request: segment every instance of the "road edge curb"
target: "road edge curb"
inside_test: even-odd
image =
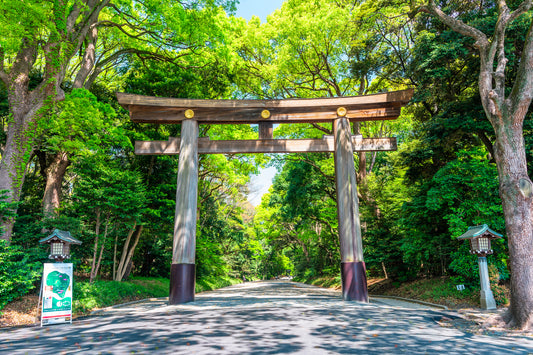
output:
[[[448,310],[450,309],[446,306],[423,301],[414,299],[410,299],[401,297],[394,296],[380,295],[369,295],[369,297],[378,298],[394,299],[403,301],[407,302],[416,303],[418,304],[430,306],[443,309],[444,310]]]

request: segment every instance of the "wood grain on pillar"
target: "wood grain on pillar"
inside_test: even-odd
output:
[[[346,116],[338,119],[334,122],[335,148],[335,167],[336,175],[339,235],[341,254],[341,275],[343,300],[352,301],[368,302],[368,295],[365,264],[363,258],[363,252],[359,213],[355,167],[354,163],[352,138],[350,124]]]
[[[351,131],[349,120],[344,117],[337,119],[334,123],[335,147],[334,158],[335,162],[338,211],[339,233],[341,252],[341,262],[356,262],[363,261],[363,253],[357,191],[357,184],[356,180]]]
[[[196,226],[197,204],[198,178],[198,136],[199,132],[198,123],[193,120],[186,120],[182,122],[177,184],[176,203],[174,234],[172,264],[195,264],[195,259]]]

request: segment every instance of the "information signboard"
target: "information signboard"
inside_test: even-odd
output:
[[[68,322],[72,323],[72,303],[73,263],[44,263],[43,280],[41,325],[63,323]]]

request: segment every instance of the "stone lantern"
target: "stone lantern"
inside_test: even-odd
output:
[[[53,233],[47,237],[40,240],[39,243],[42,244],[50,244],[50,251],[49,258],[58,262],[61,262],[66,259],[70,259],[70,245],[75,244],[79,245],[83,243],[82,242],[72,237],[68,231],[63,231],[55,229]]]
[[[456,239],[463,240],[469,240],[471,248],[470,252],[478,256],[479,271],[481,286],[481,298],[480,296],[481,307],[485,309],[496,309],[496,304],[490,286],[486,256],[492,254],[491,241],[493,239],[498,239],[502,237],[502,235],[493,231],[486,224],[478,226],[469,227],[468,231]]]

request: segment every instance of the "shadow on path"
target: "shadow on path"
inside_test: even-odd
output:
[[[451,313],[434,310],[416,310],[374,303],[366,304],[341,301],[339,292],[288,282],[263,282],[243,284],[197,295],[195,302],[170,307],[164,299],[124,306],[105,311],[101,316],[90,317],[70,325],[57,325],[44,328],[37,327],[7,330],[0,334],[0,353],[20,354],[103,353],[115,353],[240,354],[393,354],[398,353],[421,354],[431,353],[464,354],[526,354],[533,353],[533,339],[477,336],[454,329],[438,327],[437,321]]]

